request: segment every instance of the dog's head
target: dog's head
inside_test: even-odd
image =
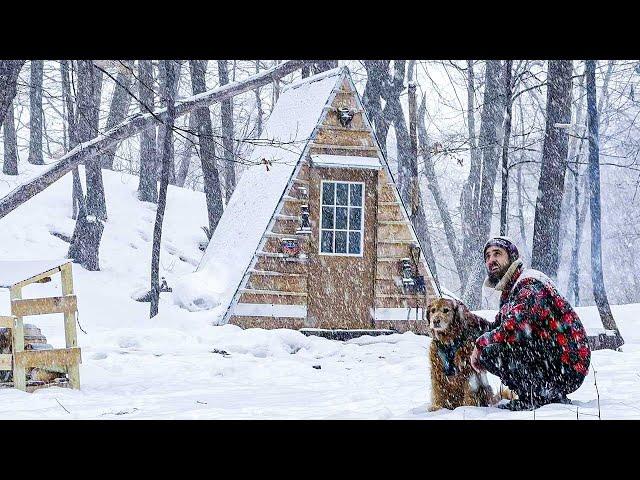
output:
[[[431,336],[437,339],[450,336],[455,337],[464,328],[465,316],[465,306],[460,302],[450,299],[438,298],[430,303],[427,310],[427,318],[429,325]]]

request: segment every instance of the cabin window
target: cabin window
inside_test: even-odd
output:
[[[320,253],[331,255],[344,255],[361,256],[363,247],[363,219],[364,197],[364,183],[356,182],[322,181],[321,188],[320,237]]]

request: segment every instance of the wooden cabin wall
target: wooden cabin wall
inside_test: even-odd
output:
[[[313,168],[310,173],[309,196],[312,233],[309,244],[308,318],[311,325],[317,328],[342,328],[359,329],[372,327],[371,307],[374,301],[374,287],[376,243],[377,170],[327,168]],[[363,256],[331,255],[320,255],[320,232],[321,180],[364,183],[363,238]]]

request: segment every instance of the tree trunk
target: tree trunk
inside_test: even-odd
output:
[[[197,138],[192,132],[196,132],[195,119],[195,114],[190,112],[188,120],[188,133],[186,133],[186,137],[182,154],[176,175],[175,186],[184,187],[189,170],[192,154],[194,152]]]
[[[87,142],[65,155],[43,173],[25,182],[0,199],[0,218],[2,218],[75,168],[82,162],[94,157],[116,143],[156,126],[158,122],[164,122],[168,114],[164,108],[156,111],[134,116],[106,133],[102,136]],[[300,69],[307,62],[303,60],[290,60],[237,83],[214,89],[182,100],[176,106],[176,117],[181,116],[233,96],[253,90],[259,86],[271,83],[274,78],[280,78]]]
[[[388,72],[390,60],[366,60],[363,62],[367,72],[367,80],[363,94],[363,106],[367,116],[374,128],[376,136],[384,155],[386,156],[386,137],[388,130],[388,123],[384,118],[382,114],[381,98],[384,83],[389,76]]]
[[[208,218],[209,238],[213,233],[223,212],[222,198],[219,174],[216,164],[216,155],[212,124],[209,110],[206,106],[198,109],[193,113],[195,120],[199,145],[205,195],[207,204]],[[190,65],[193,95],[206,91],[205,75],[206,65],[205,61],[197,60],[190,60]]]
[[[158,204],[154,228],[152,254],[151,273],[151,294],[150,319],[158,314],[160,288],[159,269],[161,238],[170,173],[170,159],[172,151],[173,135],[173,128],[176,114],[175,109],[175,86],[177,82],[177,71],[176,62],[171,60],[162,61],[166,79],[162,93],[163,101],[166,105],[168,116],[164,127],[162,157],[162,166]]]
[[[417,128],[416,85],[412,81],[409,85],[409,130],[410,144],[409,153],[411,158],[411,162],[408,166],[408,171],[411,177],[408,179],[409,187],[409,200],[407,204],[411,221],[415,229],[427,263],[431,274],[439,290],[440,286],[437,270],[437,266],[433,252],[432,244],[421,194],[418,173],[418,161]],[[397,119],[404,124],[404,116],[402,115]]]
[[[559,263],[559,237],[561,205],[563,197],[568,148],[568,129],[558,128],[555,124],[570,124],[571,118],[572,60],[549,60],[546,124],[539,184],[535,213],[532,252],[532,268],[539,270],[556,280]]]
[[[131,95],[128,90],[131,88],[134,79],[133,70],[134,62],[129,60],[122,62],[127,70],[121,71],[117,75],[106,124],[106,130],[109,130],[123,121],[127,115],[129,108]],[[114,159],[117,148],[117,144],[108,149],[104,154],[102,158],[102,167],[113,170]]]
[[[169,156],[169,184],[175,185],[176,181],[174,144],[172,143],[170,147]],[[156,144],[156,151],[159,159],[163,148],[164,140],[164,136],[166,132],[166,124],[161,124],[158,128],[158,132]],[[174,99],[177,97],[177,93],[182,65],[180,61],[173,61],[177,63],[174,66],[174,71],[175,81],[173,85],[173,90],[172,94]],[[160,88],[162,92],[166,87],[166,82],[168,81],[166,73],[166,61],[161,61],[159,65],[159,72]],[[161,161],[157,166],[157,175],[159,176],[162,169]],[[166,108],[165,100],[161,100],[160,105]]]
[[[263,126],[263,110],[261,96],[260,92],[260,88],[255,88],[256,108],[257,112],[256,117],[256,138],[260,138],[262,134]],[[260,70],[259,60],[257,60],[255,67],[255,73],[258,74]],[[305,78],[304,72],[304,68],[310,68],[305,66],[303,69],[303,78]]]
[[[594,299],[598,309],[602,323],[605,329],[616,331],[619,347],[623,343],[609,305],[604,283],[602,263],[601,212],[600,185],[599,152],[599,120],[596,102],[595,60],[586,60],[587,107],[589,127],[589,160],[588,164],[589,174],[591,222],[591,260],[593,291]]]
[[[223,144],[225,168],[225,198],[227,204],[236,186],[235,171],[234,138],[233,111],[233,99],[229,98],[221,103],[221,119],[223,138]],[[228,84],[229,80],[226,60],[218,60],[218,72],[219,82],[221,86]]]
[[[500,61],[491,60],[487,62],[485,74],[485,88],[478,147],[482,156],[482,164],[478,200],[478,205],[473,205],[469,214],[471,218],[471,234],[469,250],[465,250],[465,254],[469,256],[470,269],[466,279],[463,297],[464,302],[472,309],[480,307],[481,291],[484,275],[484,262],[482,256],[482,248],[490,233],[493,210],[494,190],[501,150],[500,130],[503,124],[505,107],[504,94],[505,90],[501,73],[503,67]],[[469,177],[469,183],[472,188],[471,193],[471,198],[475,197],[474,186],[475,179]]]
[[[338,60],[318,60],[313,62],[311,69],[314,75],[326,71],[333,69],[338,67]]]
[[[431,157],[429,143],[424,120],[426,108],[424,95],[418,113],[418,118],[417,125],[419,144],[419,151],[423,161],[423,172],[427,180],[427,185],[434,199],[442,220],[448,245],[452,255],[461,285],[463,280],[465,265],[461,258],[456,234],[447,204],[442,195]]]
[[[17,91],[17,80],[21,69],[25,62],[25,60],[0,60],[0,127],[2,126],[6,114],[12,103]]]
[[[139,200],[148,202],[157,203],[157,169],[156,167],[155,130],[147,129],[142,132],[140,136],[140,162],[138,196]],[[138,69],[139,97],[141,104],[141,112],[144,113],[154,109],[153,68],[151,60],[138,60]]]
[[[99,156],[95,156],[85,161],[87,196],[86,201],[81,203],[68,255],[87,269],[91,271],[99,270],[99,249],[104,226],[103,220],[106,219],[106,208]],[[97,136],[98,128],[101,85],[102,77],[101,73],[90,60],[80,60],[78,64],[77,131],[77,142],[85,142]]]
[[[6,113],[3,125],[4,151],[3,173],[7,175],[18,175],[18,160],[17,143],[14,119],[14,110],[12,102]]]
[[[467,60],[467,121],[470,151],[470,170],[469,175],[462,188],[460,201],[462,240],[462,247],[461,260],[465,265],[463,276],[461,280],[463,295],[467,288],[467,279],[472,269],[473,261],[472,249],[475,243],[474,239],[477,234],[478,222],[477,216],[478,212],[480,184],[480,176],[482,161],[481,155],[477,147],[477,134],[475,124],[475,81],[473,60]]]
[[[506,95],[505,93],[506,105],[505,134],[504,132],[502,155],[502,166],[501,177],[502,181],[501,196],[500,235],[508,235],[508,222],[507,218],[508,208],[508,187],[509,169],[508,154],[511,131],[512,119],[512,60],[505,61],[505,79]]]
[[[44,62],[41,60],[31,60],[31,67],[30,94],[30,136],[28,162],[37,165],[43,165],[44,163],[42,151],[43,147],[42,142],[43,117],[42,100],[43,74],[43,68]]]

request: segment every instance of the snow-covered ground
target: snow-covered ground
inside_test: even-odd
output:
[[[174,304],[171,295],[163,294],[158,318],[148,319],[149,304],[135,302],[131,296],[147,288],[155,207],[136,200],[137,177],[104,171],[109,215],[101,248],[101,272],[89,272],[74,264],[75,289],[79,300],[80,323],[85,332],[77,331],[83,357],[80,391],[53,387],[29,394],[13,389],[0,389],[0,418],[140,419],[144,418],[325,419],[349,418],[356,419],[533,419],[533,412],[510,412],[492,408],[461,407],[453,411],[426,412],[429,396],[428,338],[409,333],[382,337],[363,337],[345,343],[305,336],[294,330],[243,330],[234,326],[211,326],[219,312],[188,312]],[[622,352],[594,351],[591,372],[582,387],[572,395],[573,405],[549,405],[535,411],[535,419],[597,419],[598,397],[594,383],[596,373],[602,419],[640,418],[640,305],[613,306],[614,314],[626,342]],[[49,232],[56,231],[70,235],[75,224],[71,217],[71,177],[66,177],[0,221],[0,260],[55,259],[65,257],[68,245]],[[203,194],[171,187],[169,193],[161,259],[161,272],[171,286],[179,276],[193,271],[202,255],[197,243],[205,238],[200,226],[207,224]],[[60,315],[24,319],[39,326],[53,346],[63,346],[64,337]],[[17,179],[0,175],[0,197],[16,185],[43,168],[24,164],[25,173]],[[26,288],[25,297],[52,294],[59,286],[59,279],[49,283]],[[577,309],[587,325],[597,327],[597,312],[593,307]],[[0,310],[7,310],[7,292],[0,289]]]

